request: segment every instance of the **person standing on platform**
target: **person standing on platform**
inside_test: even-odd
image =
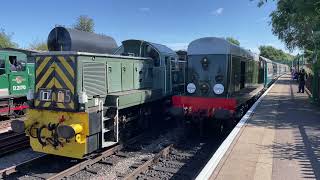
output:
[[[306,76],[305,71],[303,68],[299,73],[298,76],[299,87],[299,91],[296,93],[304,93],[305,83]]]

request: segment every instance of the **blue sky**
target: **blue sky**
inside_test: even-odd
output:
[[[27,48],[31,42],[38,42],[46,39],[49,32],[55,25],[61,25],[70,26],[74,24],[76,18],[80,15],[87,15],[94,19],[95,23],[95,32],[102,33],[114,37],[118,43],[127,39],[142,39],[158,43],[164,44],[174,49],[186,48],[187,44],[193,40],[202,37],[211,36],[224,37],[231,36],[237,39],[241,42],[241,46],[256,52],[259,45],[271,45],[285,50],[283,43],[272,34],[271,30],[269,14],[276,7],[274,2],[270,2],[260,8],[256,7],[257,0],[253,2],[249,0],[143,0],[103,0],[79,0],[75,1],[59,0],[51,1],[31,0],[25,1],[11,0],[2,2],[0,16],[0,28],[4,28],[6,32],[13,33],[12,39],[18,43],[20,47]]]

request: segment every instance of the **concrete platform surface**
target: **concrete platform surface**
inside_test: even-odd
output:
[[[253,115],[242,129],[235,139],[209,179],[215,179],[234,180],[238,179],[245,180],[270,180],[268,179],[281,180],[310,179],[320,179],[320,108],[310,104],[307,93],[297,93],[298,88],[296,82],[292,81],[288,75],[283,75],[276,83],[257,107]]]

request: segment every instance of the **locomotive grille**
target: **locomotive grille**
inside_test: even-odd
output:
[[[107,90],[106,83],[106,67],[104,63],[99,63],[95,62],[93,63],[89,62],[91,63],[84,63],[83,66],[83,87],[88,96],[91,97],[95,95],[101,95],[106,94],[106,88]]]

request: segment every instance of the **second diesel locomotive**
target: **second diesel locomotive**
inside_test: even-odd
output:
[[[9,116],[13,115],[17,117],[24,115],[27,108],[28,108],[27,99],[27,95],[28,91],[33,89],[34,83],[34,62],[32,58],[28,58],[34,51],[25,50],[21,49],[13,48],[4,48],[0,50],[0,116]]]
[[[173,105],[172,112],[178,118],[188,122],[192,122],[201,128],[209,124],[218,128],[216,132],[221,133],[226,129],[233,126],[237,119],[243,115],[251,102],[276,78],[286,71],[286,65],[275,63],[265,58],[259,56],[228,42],[224,39],[212,37],[208,37],[195,40],[189,44],[187,53],[188,59],[186,82],[187,93],[183,95],[172,96],[172,101]]]
[[[184,89],[183,77],[184,63],[178,61],[175,52],[163,45],[137,40],[128,40],[123,42],[114,55],[110,55],[117,46],[113,38],[78,31],[61,27],[56,27],[50,33],[48,39],[49,52],[33,54],[36,60],[35,67],[35,91],[32,105],[25,121],[12,121],[12,127],[13,131],[25,131],[30,138],[31,147],[35,151],[81,159],[86,155],[97,150],[114,145],[120,141],[122,137],[128,134],[127,129],[144,128],[154,119],[149,116],[156,113],[160,118],[163,111],[161,107],[172,94]],[[91,52],[82,52],[90,49]]]

